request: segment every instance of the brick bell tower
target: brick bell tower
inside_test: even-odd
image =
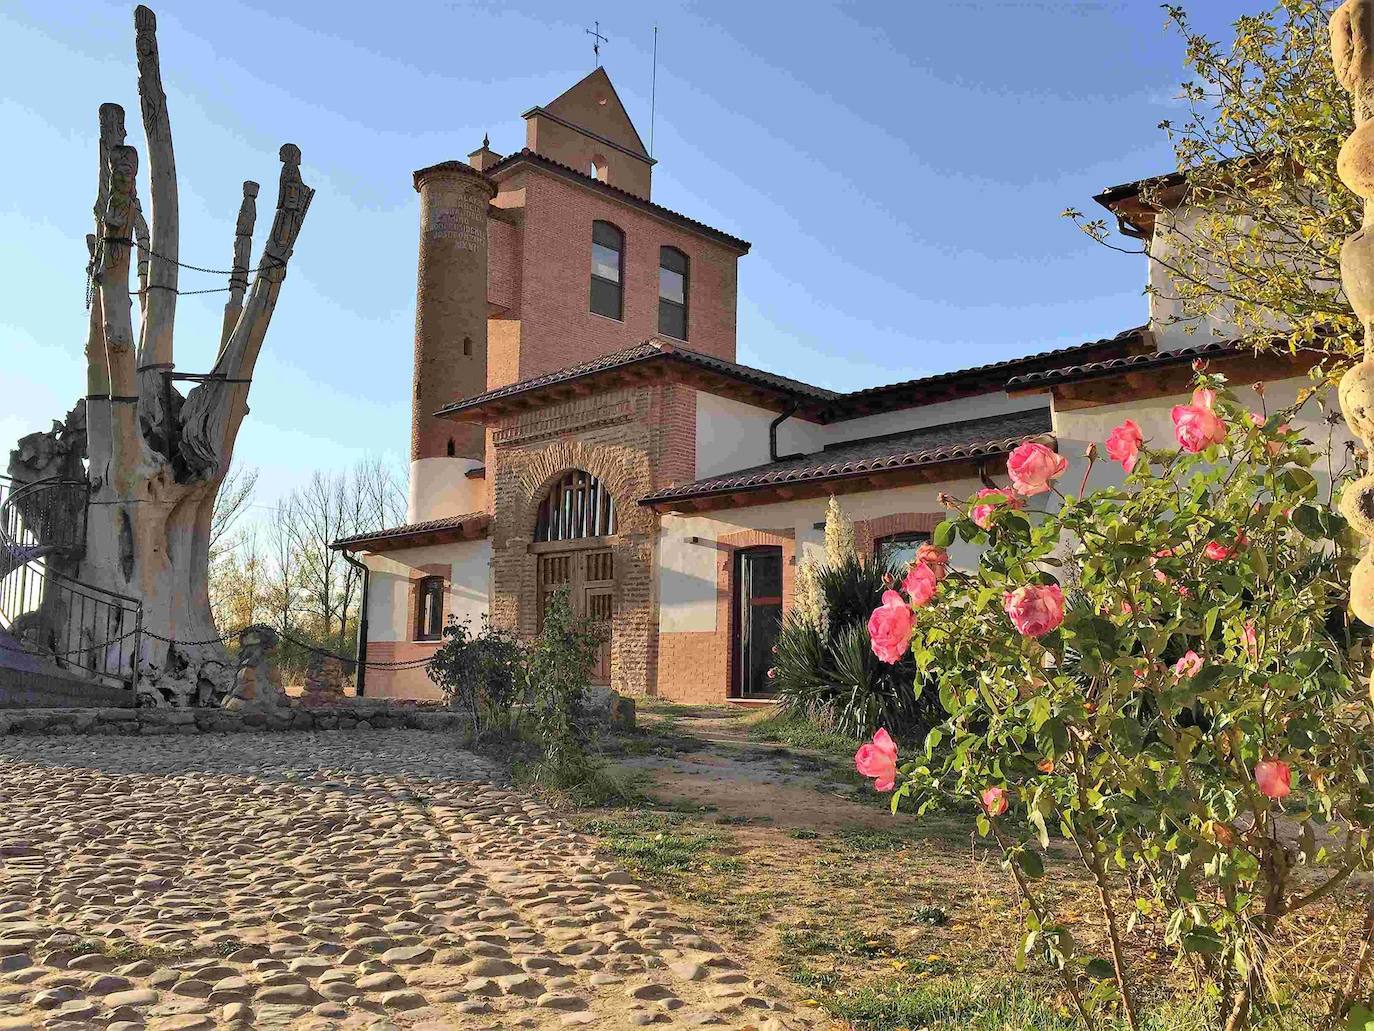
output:
[[[497,189],[481,172],[460,161],[448,161],[413,172],[413,183],[420,196],[420,232],[413,372],[411,455],[408,523],[482,510],[485,506],[484,482],[464,475],[484,463],[484,427],[433,418],[442,405],[486,390],[488,350],[487,303],[488,257],[487,208]]]

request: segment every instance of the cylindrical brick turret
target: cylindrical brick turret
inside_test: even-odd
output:
[[[413,385],[412,460],[453,455],[480,460],[483,456],[483,430],[478,426],[433,419],[433,413],[445,404],[485,390],[487,355],[487,209],[496,187],[479,172],[462,162],[449,161],[414,172],[414,185],[421,197],[421,211]],[[452,437],[454,451],[447,450]]]
[[[487,348],[487,209],[496,187],[478,171],[460,161],[448,161],[414,172],[414,186],[421,198],[421,213],[412,396],[411,484],[410,518],[415,521],[460,513],[446,510],[460,504],[472,485],[462,474],[484,461],[484,431],[481,426],[433,418],[433,413],[446,404],[486,390]]]

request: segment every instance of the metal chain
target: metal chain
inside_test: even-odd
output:
[[[107,237],[104,242],[119,243],[131,246],[147,255],[189,271],[218,275],[235,275],[247,273],[248,269],[214,269],[185,263],[169,258],[130,238]],[[86,283],[86,309],[91,309],[96,292],[96,279],[95,260],[93,256],[88,263]],[[152,285],[146,289],[165,289],[179,296],[191,296],[225,292],[231,292],[233,286],[189,291],[184,291],[161,285]],[[279,258],[264,254],[257,271],[267,268],[285,268],[287,263]],[[252,280],[245,283],[245,289],[249,289],[257,279],[256,272]],[[145,289],[133,292],[140,296],[146,293]]]
[[[351,666],[357,666],[356,659],[340,655],[313,645],[288,632],[282,631],[265,624],[254,624],[240,631],[201,641],[182,641],[164,636],[147,629],[142,632],[147,636],[170,645],[179,645],[190,647],[214,644],[224,644],[249,631],[259,629],[268,630],[285,640],[309,652],[337,660]],[[399,670],[429,665],[429,658],[389,662],[366,662],[362,664],[365,668],[383,670]]]
[[[90,645],[64,652],[37,650],[0,643],[0,649],[45,658],[65,658],[89,653],[98,650],[103,650],[138,633],[137,627],[116,637],[97,644]]]

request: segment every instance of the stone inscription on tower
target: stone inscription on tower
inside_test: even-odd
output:
[[[432,221],[428,228],[429,234],[454,241],[453,245],[462,250],[476,253],[481,249],[485,239],[487,210],[485,199],[469,197],[461,197],[457,206],[439,209],[434,212]]]

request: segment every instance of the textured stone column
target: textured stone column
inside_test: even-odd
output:
[[[1347,0],[1334,14],[1330,23],[1333,58],[1338,78],[1351,94],[1356,128],[1343,144],[1338,157],[1338,173],[1346,186],[1365,201],[1363,226],[1343,243],[1340,262],[1343,288],[1364,329],[1365,351],[1363,360],[1344,375],[1338,391],[1343,414],[1353,433],[1360,438],[1368,452],[1374,444],[1374,206],[1374,119],[1369,118],[1374,108],[1374,0]],[[1374,474],[1367,473],[1344,491],[1340,510],[1367,542],[1362,556],[1352,575],[1351,607],[1356,616],[1368,625],[1374,625],[1374,553],[1369,542],[1374,540]]]

